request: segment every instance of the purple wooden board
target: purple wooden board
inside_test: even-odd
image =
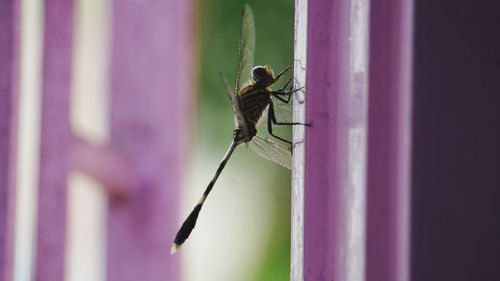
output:
[[[107,276],[109,281],[146,280],[180,280],[179,255],[171,256],[169,251],[178,226],[178,196],[182,184],[183,160],[188,144],[187,133],[189,129],[192,75],[191,70],[193,54],[191,24],[193,18],[191,1],[169,1],[151,0],[143,1],[122,0],[113,2],[112,60],[111,65],[111,144],[113,148],[123,152],[131,161],[135,185],[126,201],[111,201],[109,206],[108,229],[108,263]]]
[[[317,1],[309,1],[308,14],[308,42],[306,108],[307,121],[313,123],[313,127],[307,130],[306,137],[304,232],[304,280],[408,280],[409,266],[409,198],[410,130],[412,15],[412,1],[387,1],[372,3],[368,1]],[[368,6],[372,6],[368,22]],[[370,63],[369,73],[367,66],[368,59]],[[370,113],[368,117],[366,110],[367,105]]]
[[[55,281],[64,279],[66,223],[66,202],[68,167],[69,123],[69,106],[72,54],[73,16],[73,2],[65,0],[45,0],[42,75],[42,109],[40,169],[38,198],[37,229],[35,279],[42,281]]]
[[[464,0],[449,2],[448,1],[415,1],[415,36],[414,113],[413,118],[414,130],[412,172],[412,279],[416,281],[452,280],[456,281],[475,280],[500,280],[500,148],[500,1],[476,1]]]
[[[15,203],[17,139],[18,101],[19,55],[19,1],[14,0],[0,1],[0,113],[0,280],[12,280],[13,275],[14,247],[14,217],[15,213],[14,208]]]
[[[412,11],[413,1],[382,0],[373,2],[371,6],[370,38],[369,125],[367,196],[367,210],[366,281],[400,281],[409,280],[409,270],[410,186],[411,119],[411,105],[412,91],[411,86],[412,62],[412,34],[413,16]]]
[[[363,182],[361,174],[359,178],[353,173],[358,172],[363,173],[364,158],[352,158],[358,153],[354,149],[350,136],[365,132],[365,94],[363,88],[364,71],[356,74],[350,64],[353,50],[351,40],[351,23],[351,11],[357,11],[348,0],[327,1],[310,0],[308,10],[306,109],[306,121],[312,123],[312,127],[306,130],[305,156],[304,215],[304,281],[331,280],[345,280],[354,272],[362,271],[363,256],[349,248],[350,243],[355,246],[361,244],[351,232],[353,224],[362,224],[363,215],[356,212],[350,203],[361,203],[355,198],[363,198],[363,190],[354,191],[360,187],[352,181]],[[363,136],[359,140],[363,149]]]

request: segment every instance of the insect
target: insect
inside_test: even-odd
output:
[[[288,67],[275,76],[270,66],[256,66],[252,68],[255,42],[255,35],[253,15],[252,10],[248,5],[244,5],[241,13],[242,19],[240,33],[236,76],[235,81],[235,91],[233,92],[224,76],[220,73],[227,94],[231,101],[235,117],[236,127],[233,132],[233,139],[213,178],[208,185],[201,198],[184,222],[176,235],[171,250],[171,254],[176,253],[194,229],[198,216],[207,197],[236,147],[242,144],[246,144],[263,157],[291,169],[291,151],[285,146],[270,140],[257,134],[257,124],[262,117],[266,109],[268,109],[268,131],[271,136],[291,145],[291,142],[274,134],[272,130],[272,125],[310,125],[301,123],[289,122],[280,122],[276,119],[272,97],[284,103],[289,103],[292,94],[302,89],[285,90],[291,80],[291,78],[281,90],[272,91],[269,87],[293,67]],[[241,82],[240,77],[242,73],[251,73],[250,83]]]

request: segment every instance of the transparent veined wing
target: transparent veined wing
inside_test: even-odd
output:
[[[237,95],[239,91],[248,81],[250,77],[250,72],[254,65],[255,34],[255,30],[254,19],[252,10],[249,5],[245,4],[242,9],[241,14],[241,22],[239,42],[238,50],[237,69],[235,80],[235,95]],[[240,77],[243,76],[243,79]]]
[[[293,103],[292,99],[287,103],[285,103],[273,97],[272,97],[275,115],[277,120],[283,122],[292,122],[293,120]]]
[[[241,87],[246,81],[242,83],[240,82],[242,73],[246,76],[249,74],[253,66],[253,62],[255,43],[255,33],[253,13],[249,5],[245,4],[242,9],[241,14],[241,21],[237,63],[237,69],[235,77],[235,88],[233,92],[226,79],[222,73],[220,73],[222,79],[224,83],[225,89],[228,96],[231,101],[235,118],[236,125],[246,136],[248,131],[244,119],[239,107],[238,94]]]
[[[286,168],[291,169],[292,163],[292,155],[290,149],[287,147],[262,136],[257,135],[249,142],[249,146],[259,155],[264,158],[272,161]]]
[[[225,90],[228,96],[231,101],[233,110],[235,116],[235,120],[236,126],[242,130],[243,134],[247,135],[247,131],[246,124],[239,108],[238,97],[238,96],[233,93],[231,88],[227,80],[224,75],[220,72],[219,73],[224,83]]]

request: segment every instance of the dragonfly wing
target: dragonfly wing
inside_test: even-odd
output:
[[[290,150],[285,146],[267,139],[267,138],[257,135],[250,141],[249,145],[257,154],[264,158],[272,161],[286,168],[291,169],[292,163],[292,155]]]
[[[224,75],[220,72],[219,73],[224,83],[225,89],[228,96],[231,101],[233,109],[233,111],[235,115],[235,119],[237,127],[241,129],[244,135],[245,134],[246,136],[247,132],[246,124],[244,121],[243,115],[242,115],[239,107],[238,96],[233,93],[231,88],[227,80]]]
[[[292,122],[293,116],[293,101],[291,100],[290,99],[289,103],[285,103],[273,97],[272,98],[274,108],[275,116],[278,121],[285,122]]]
[[[254,65],[255,33],[254,19],[252,10],[248,4],[245,4],[242,9],[241,14],[241,22],[239,42],[238,50],[237,71],[235,80],[235,94],[237,95],[239,91],[244,85],[248,80],[251,70]],[[242,80],[241,75],[248,78]]]

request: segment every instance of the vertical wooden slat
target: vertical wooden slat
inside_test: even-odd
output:
[[[366,281],[409,281],[409,269],[410,191],[411,121],[411,108],[412,90],[411,85],[413,45],[413,1],[381,0],[383,1],[372,1],[370,19],[370,72],[369,135],[367,219],[367,260]]]
[[[16,167],[18,104],[19,52],[20,25],[19,24],[19,1],[14,0],[0,1],[0,113],[0,280],[11,280],[13,276],[14,246],[14,213],[16,178]]]
[[[295,281],[302,281],[304,274],[304,194],[304,163],[305,155],[304,151],[305,131],[305,127],[299,126],[294,126],[293,131],[293,140],[294,144],[293,151],[293,156],[291,208],[291,265],[290,280]],[[295,0],[294,51],[294,86],[297,88],[306,87],[307,47],[307,0]],[[305,99],[302,90],[295,95],[293,108],[294,110],[293,114],[294,122],[305,123]]]
[[[306,129],[305,142],[305,156],[304,187],[294,186],[294,195],[300,195],[300,188],[303,188],[303,245],[297,245],[299,250],[303,246],[303,273],[292,271],[292,280],[362,280],[364,269],[365,181],[366,168],[367,104],[367,73],[368,69],[367,50],[368,1],[332,1],[312,0],[307,3],[307,65],[305,101],[306,121],[312,123],[312,127]],[[297,169],[294,173],[294,184],[301,184],[295,177],[301,172]],[[295,62],[301,72],[306,66],[301,62]],[[304,141],[295,134],[295,141],[300,143]],[[294,207],[294,212],[300,212],[295,208],[300,205],[300,197],[299,201]],[[300,227],[300,219],[293,226]],[[296,161],[295,166],[303,164]],[[296,104],[304,103],[299,99]],[[297,238],[293,243],[300,243]],[[297,264],[300,260],[292,261]]]
[[[344,163],[347,159],[345,152],[345,140],[340,137],[346,135],[344,123],[336,118],[342,116],[344,107],[341,98],[347,91],[347,85],[342,70],[348,67],[348,60],[339,53],[345,54],[345,38],[340,37],[347,34],[345,9],[346,1],[325,1],[311,0],[308,7],[307,86],[306,121],[312,123],[313,127],[306,130],[305,161],[305,178],[304,219],[304,281],[321,280],[345,280],[345,265],[343,257],[346,253],[345,244],[346,214],[345,203],[347,198],[341,183],[346,182]]]
[[[428,281],[445,280],[463,281],[468,280],[500,280],[500,218],[500,59],[500,1],[478,1],[464,0],[450,2],[425,0],[415,2],[415,43],[413,119],[412,198],[412,243],[411,280],[424,280]]]
[[[71,78],[73,15],[73,2],[65,0],[46,0],[44,10],[44,35],[42,71],[42,112],[40,169],[38,199],[38,205],[35,278],[42,281],[46,280],[55,281],[64,279],[64,265],[66,222],[66,201],[68,166],[69,122],[69,99]]]
[[[182,160],[185,155],[189,122],[189,110],[188,105],[191,95],[190,83],[192,58],[191,1],[178,0],[174,1],[149,0],[145,1],[120,0],[113,3],[113,28],[111,73],[111,145],[125,154],[133,164],[134,185],[132,192],[125,201],[111,201],[108,220],[108,280],[114,281],[141,280],[180,280],[179,272],[179,256],[171,256],[169,250],[178,225],[178,195],[182,182]]]

